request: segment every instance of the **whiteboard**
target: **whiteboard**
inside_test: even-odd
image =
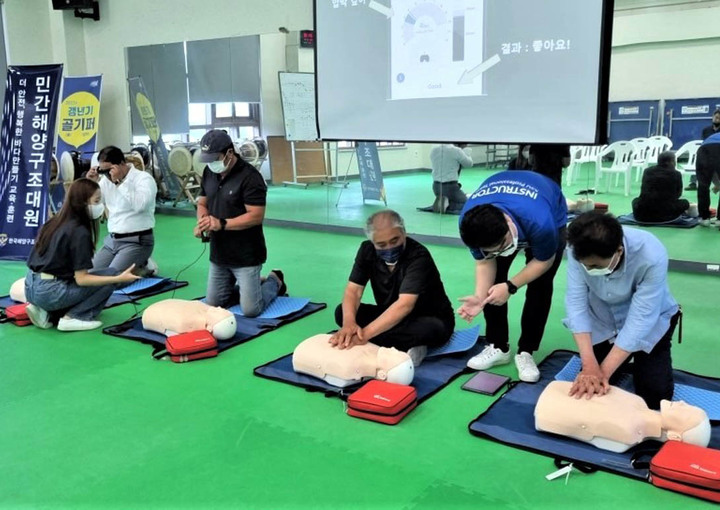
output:
[[[314,141],[318,139],[315,103],[315,75],[311,73],[301,73],[279,72],[280,92],[286,139],[290,141]]]

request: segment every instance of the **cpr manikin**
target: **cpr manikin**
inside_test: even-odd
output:
[[[660,411],[650,410],[641,397],[613,386],[607,394],[589,399],[568,396],[572,382],[553,381],[543,391],[535,408],[535,426],[537,430],[571,437],[594,445],[599,448],[615,452],[624,452],[633,446],[647,439],[653,439],[661,441],[676,440],[706,447],[710,440],[711,431],[709,419],[704,410],[682,402],[660,401]]]
[[[21,278],[13,283],[10,289],[9,295],[12,300],[23,303],[27,302],[25,294],[25,278]]]
[[[410,384],[414,376],[414,367],[411,359],[406,353],[393,348],[380,347],[371,343],[354,346],[348,349],[339,349],[329,344],[330,334],[320,334],[309,338],[300,343],[293,352],[293,368],[296,372],[310,375],[319,378],[332,385],[340,387],[344,387],[366,379],[373,378],[399,384]]]
[[[192,331],[207,330],[218,340],[225,340],[233,337],[236,333],[237,325],[234,313],[220,307],[213,307],[196,300],[168,299],[152,304],[143,312],[142,323],[145,329],[161,333],[168,336]]]

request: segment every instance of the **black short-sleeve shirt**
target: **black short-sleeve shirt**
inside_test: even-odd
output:
[[[246,205],[266,206],[267,185],[259,171],[238,157],[238,161],[224,178],[206,168],[203,174],[200,195],[207,197],[207,207],[209,214],[219,219],[229,219],[247,213]],[[262,224],[243,230],[227,230],[212,232],[210,244],[210,261],[223,267],[244,267],[260,265],[266,261],[267,253]]]
[[[92,260],[93,254],[92,235],[88,228],[71,219],[57,229],[51,238],[45,253],[39,254],[35,245],[32,250],[26,265],[34,272],[41,272],[53,275],[61,279],[70,281],[74,280],[74,272],[80,270],[88,270],[93,268]]]
[[[534,159],[534,164],[532,170],[550,178],[562,187],[562,181],[563,159],[570,158],[570,146],[565,144],[530,144],[530,153]]]
[[[430,253],[423,245],[408,236],[405,248],[394,270],[390,270],[383,260],[379,258],[371,241],[364,241],[359,248],[349,280],[357,285],[366,286],[370,282],[376,303],[383,310],[389,308],[398,298],[400,294],[413,294],[419,296],[410,316],[422,316],[437,317],[452,329],[454,325],[454,313],[449,299],[446,294],[439,272]]]

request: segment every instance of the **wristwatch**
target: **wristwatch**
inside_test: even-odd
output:
[[[220,230],[225,230],[227,222],[227,221],[228,220],[220,218],[222,219],[219,219],[220,225]]]
[[[517,292],[518,288],[518,287],[509,280],[508,280],[505,282],[508,288],[508,291],[510,295],[514,295]]]

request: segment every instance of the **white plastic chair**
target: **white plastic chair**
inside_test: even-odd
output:
[[[629,196],[630,192],[631,173],[633,160],[633,153],[634,147],[632,143],[628,141],[618,141],[607,146],[596,156],[595,189],[597,192],[602,174],[609,174],[606,180],[606,192],[609,192],[610,182],[610,175],[624,175],[625,179],[624,184],[624,188],[625,196]],[[613,160],[610,167],[602,167],[602,157],[613,153]]]
[[[568,186],[572,186],[577,178],[577,174],[584,163],[595,163],[597,156],[605,146],[571,146],[571,162],[567,170],[566,181]]]
[[[673,144],[672,140],[665,136],[653,136],[648,139],[651,143],[659,147],[661,152],[667,151],[672,148]],[[654,165],[656,163],[651,161],[650,163]]]
[[[646,168],[657,164],[658,156],[671,148],[673,144],[671,140],[664,136],[657,136],[649,138],[650,144],[646,156]],[[641,178],[644,171],[644,167],[640,172],[638,178]]]
[[[677,160],[686,155],[688,158],[688,162],[684,164],[676,163],[676,169],[681,172],[682,175],[695,175],[697,152],[703,141],[701,140],[694,140],[684,144],[675,154]]]
[[[646,158],[650,147],[651,141],[647,138],[635,138],[630,141],[634,147],[632,167],[636,169],[636,182],[640,180],[640,177],[645,168],[649,166]]]

